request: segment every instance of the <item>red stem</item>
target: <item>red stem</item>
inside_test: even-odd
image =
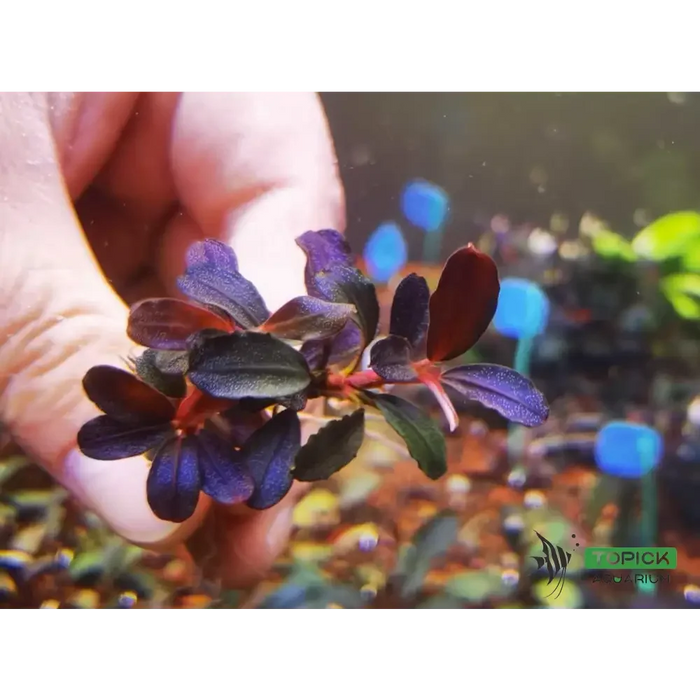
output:
[[[346,379],[346,383],[357,390],[364,389],[378,388],[383,386],[386,382],[372,370],[365,370],[351,375]]]

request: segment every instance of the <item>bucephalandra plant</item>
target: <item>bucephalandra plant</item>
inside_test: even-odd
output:
[[[453,431],[458,419],[446,388],[495,410],[508,419],[532,427],[546,421],[549,411],[545,398],[528,379],[506,367],[482,363],[447,369],[441,364],[466,353],[486,330],[495,312],[500,289],[495,262],[469,244],[450,256],[432,296],[424,278],[412,273],[402,280],[393,298],[389,334],[371,347],[369,370],[359,370],[362,353],[376,337],[380,310],[374,285],[356,268],[348,245],[340,232],[326,230],[306,232],[296,240],[306,255],[305,279],[308,295],[293,299],[271,314],[254,285],[240,273],[233,249],[211,238],[194,243],[187,252],[185,273],[178,278],[178,287],[191,301],[168,298],[145,299],[131,307],[127,332],[132,340],[148,349],[129,363],[129,370],[104,365],[91,368],[82,381],[87,395],[103,413],[80,428],[77,441],[83,453],[94,459],[116,460],[145,453],[151,460],[146,497],[156,517],[178,523],[193,515],[201,492],[223,505],[245,502],[250,508],[267,509],[281,500],[296,481],[325,480],[354,459],[364,439],[366,410],[384,418],[405,442],[409,452],[426,475],[435,480],[447,472],[445,439],[438,425],[419,407],[386,391],[386,385],[422,383],[432,389]],[[309,400],[332,398],[348,409],[341,418],[324,417],[322,427],[302,447],[300,418]]]

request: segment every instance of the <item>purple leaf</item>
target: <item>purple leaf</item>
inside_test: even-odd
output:
[[[467,399],[477,401],[486,407],[496,411],[508,420],[530,427],[539,426],[547,420],[549,413],[547,401],[541,392],[537,390],[531,381],[514,370],[503,366],[491,364],[474,364],[450,369],[442,374],[441,381],[445,386],[453,389]]]
[[[152,425],[127,424],[114,419],[109,416],[103,415],[90,420],[81,427],[77,436],[77,443],[82,453],[89,458],[106,461],[118,460],[143,454],[156,447],[173,434],[170,424]]]
[[[306,360],[309,367],[312,372],[318,371],[324,368],[327,364],[330,355],[331,343],[327,338],[323,340],[315,340],[307,341],[301,346],[300,351]]]
[[[209,266],[221,269],[226,269],[232,272],[238,272],[238,264],[236,256],[231,247],[218,240],[210,238],[193,243],[188,249],[186,256],[186,267],[189,269],[202,266]]]
[[[307,341],[302,345],[300,352],[305,358],[312,372],[316,372],[326,367],[330,367],[337,371],[347,374],[353,371],[360,361],[364,345],[361,330],[354,322],[349,321],[340,333],[331,339]]]
[[[338,266],[352,266],[354,263],[349,244],[343,235],[337,231],[328,229],[317,231],[308,231],[297,238],[296,243],[306,253],[307,260],[305,274],[307,289],[311,292],[315,275],[320,272]]]
[[[206,328],[232,331],[231,323],[209,310],[178,299],[162,298],[153,298],[140,301],[131,307],[127,328],[127,335],[135,342],[146,347],[161,350],[185,350],[187,346],[187,338],[194,333]]]
[[[406,338],[395,335],[391,335],[376,342],[371,349],[369,366],[384,380],[391,383],[405,383],[417,380],[417,374],[411,363],[411,345]]]
[[[390,328],[390,334],[406,338],[412,347],[419,346],[427,331],[429,323],[429,308],[430,292],[426,279],[412,272],[402,280],[395,291],[391,309]]]
[[[278,503],[287,493],[291,487],[293,479],[291,468],[301,444],[301,431],[300,422],[296,412],[288,409],[277,414],[251,436],[241,450],[241,457],[246,467],[250,472],[255,483],[255,491],[247,503],[252,508],[260,510],[266,509]]]
[[[269,312],[261,296],[253,284],[232,268],[218,267],[207,260],[189,268],[178,278],[177,285],[180,291],[196,302],[222,310],[230,316],[236,324],[244,328],[253,328],[258,326],[269,317]]]
[[[365,344],[363,341],[362,331],[352,322],[348,322],[345,327],[331,342],[330,353],[328,358],[327,365],[344,374],[348,374],[352,372],[360,361]]]
[[[316,340],[326,338],[339,332],[355,311],[354,305],[348,304],[331,302],[311,296],[303,296],[292,299],[278,310],[258,329],[262,332],[269,332],[280,338],[296,340]]]
[[[103,412],[118,421],[130,424],[156,425],[169,422],[175,416],[175,408],[168,398],[129,372],[109,365],[98,365],[88,370],[83,379],[83,388],[89,399]]]
[[[323,270],[315,275],[312,286],[308,289],[310,294],[336,303],[348,303],[353,305],[357,312],[357,323],[362,330],[363,344],[362,350],[374,339],[379,321],[379,306],[375,288],[371,281],[354,267],[335,267],[330,270]]]
[[[191,517],[195,510],[198,501],[201,481],[198,460],[198,450],[197,439],[194,435],[170,440],[161,446],[154,458],[147,479],[147,500],[154,514],[162,520],[179,523]]]
[[[197,437],[199,452],[199,464],[202,481],[202,491],[216,501],[226,505],[232,505],[246,500],[253,494],[254,484],[252,477],[245,468],[240,457],[233,447],[217,435],[207,430],[201,430]]]

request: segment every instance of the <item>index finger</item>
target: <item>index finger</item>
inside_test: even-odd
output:
[[[183,264],[184,250],[192,240],[202,236],[217,237],[233,245],[239,258],[241,272],[256,285],[272,310],[293,297],[304,293],[303,276],[304,256],[293,240],[309,229],[333,228],[343,231],[345,223],[344,198],[330,133],[320,100],[315,93],[211,93],[183,95],[175,113],[171,151],[173,174],[179,198],[194,225],[177,221],[170,229],[165,247],[173,257],[166,261],[167,277],[172,280]]]

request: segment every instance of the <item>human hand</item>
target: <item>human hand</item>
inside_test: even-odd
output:
[[[232,244],[239,258],[241,272],[257,286],[271,310],[304,291],[303,279],[304,256],[293,240],[307,229],[344,228],[344,201],[329,133],[320,102],[315,94],[248,94],[0,93],[0,418],[20,445],[118,533],[139,545],[166,548],[188,538],[202,522],[211,503],[203,496],[192,519],[179,526],[156,519],[146,501],[147,464],[142,456],[113,463],[88,459],[75,447],[79,426],[100,412],[84,395],[81,377],[96,364],[120,365],[134,347],[125,334],[128,303],[149,296],[175,295],[174,281],[184,267],[185,249],[196,239],[213,236]],[[219,576],[230,586],[244,585],[260,577],[286,544],[291,526],[291,509],[300,492],[295,487],[281,503],[267,511],[216,509]]]

